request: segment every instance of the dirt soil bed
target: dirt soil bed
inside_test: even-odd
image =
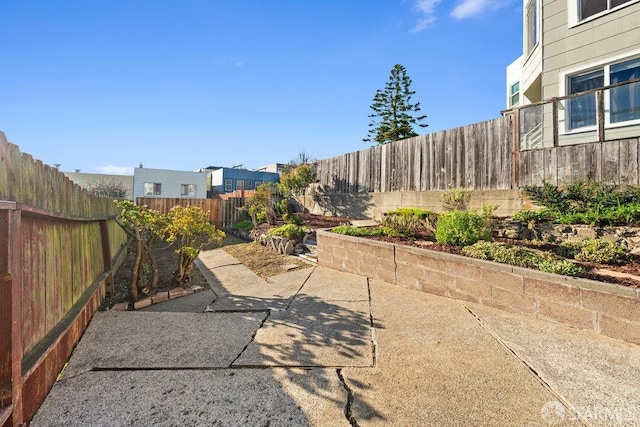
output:
[[[619,284],[635,288],[640,288],[640,256],[636,255],[630,255],[628,263],[624,265],[611,265],[570,260],[583,267],[587,272],[585,278],[605,282]],[[412,238],[402,237],[374,236],[364,238],[377,240],[395,244],[424,248],[425,249],[466,256],[462,250],[462,247],[450,245],[443,245],[436,243],[432,234],[428,233],[422,233]],[[547,243],[543,245],[533,242],[520,240],[500,238],[495,238],[493,240],[513,245],[518,245],[546,251],[552,251],[558,246],[551,243]],[[637,277],[637,279],[626,277],[616,277],[598,272],[598,270],[606,270],[614,272],[621,273]]]

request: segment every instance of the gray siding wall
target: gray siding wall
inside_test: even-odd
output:
[[[134,173],[134,200],[139,197],[184,198],[188,196],[181,195],[181,184],[196,184],[196,194],[194,198],[206,198],[206,173],[158,169],[144,168],[135,168]],[[161,195],[144,195],[144,182],[161,183]]]
[[[640,2],[630,4],[618,10],[584,22],[569,28],[570,18],[568,4],[577,0],[543,0],[542,43],[543,66],[542,85],[543,99],[566,95],[564,85],[561,81],[566,73],[571,73],[609,62],[613,58],[620,58],[640,54]],[[596,138],[594,131],[581,134],[561,137],[560,145],[589,142]],[[638,127],[628,127],[607,131],[607,139],[621,138],[638,135]],[[545,109],[544,121],[545,125],[545,141],[550,141],[552,137],[552,118],[550,109]]]

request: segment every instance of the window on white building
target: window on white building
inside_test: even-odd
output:
[[[181,184],[181,196],[188,197],[195,197],[196,195],[196,185],[194,184]]]
[[[156,196],[161,195],[161,183],[153,183],[145,182],[144,185],[144,195],[147,196]]]
[[[568,76],[568,94],[575,94],[585,91],[626,82],[640,78],[640,57],[629,60],[605,65],[599,68],[585,73]],[[640,83],[633,83],[605,91],[605,124],[620,124],[640,120]],[[567,130],[572,130],[597,126],[597,102],[595,93],[590,93],[569,99],[568,106]]]
[[[231,179],[225,179],[225,184],[224,188],[225,192],[229,192],[233,191],[233,180]]]
[[[510,106],[512,107],[517,106],[520,102],[520,84],[521,83],[517,82],[515,84],[511,85],[510,92]]]

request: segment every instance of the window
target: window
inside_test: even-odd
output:
[[[525,13],[526,15],[526,55],[529,55],[531,53],[538,43],[538,13],[537,0],[532,0],[527,4]]]
[[[181,196],[191,197],[195,197],[196,195],[196,185],[194,184],[181,184]]]
[[[578,14],[579,20],[583,20],[590,17],[600,13],[614,8],[634,0],[578,0]]]
[[[255,188],[257,189],[258,186],[262,184],[262,181],[256,180],[255,183]]]
[[[610,89],[610,123],[616,123],[640,119],[640,82]],[[610,66],[610,84],[612,85],[640,78],[640,57],[632,60]]]
[[[596,93],[591,93],[569,99],[569,111],[568,130],[592,126],[596,126]],[[599,70],[575,76],[569,78],[569,94],[575,94],[604,86],[604,77],[603,70]]]
[[[519,82],[517,82],[511,86],[510,93],[510,105],[511,107],[516,106],[520,103],[520,95]]]
[[[629,60],[605,65],[598,69],[581,74],[568,77],[568,94],[574,94],[611,85],[619,84],[640,78],[640,57]],[[610,124],[621,123],[640,120],[640,83],[632,83],[605,91],[605,123]],[[590,93],[569,99],[568,104],[568,110],[567,130],[596,126],[597,122],[596,93]]]
[[[225,179],[225,183],[224,190],[225,192],[229,192],[233,191],[233,180],[231,179]]]
[[[147,196],[156,196],[161,195],[161,183],[144,183],[144,195]]]
[[[247,180],[247,190],[252,190],[253,188],[253,180]]]
[[[244,187],[245,181],[241,179],[236,179],[236,190],[244,190]]]

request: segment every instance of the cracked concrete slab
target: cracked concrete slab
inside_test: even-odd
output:
[[[555,400],[555,396],[528,370],[526,366],[485,331],[468,311],[454,300],[405,289],[373,280],[370,284],[378,345],[376,367],[371,369],[344,368],[342,372],[346,382],[354,392],[353,415],[359,425],[407,425],[408,420],[413,425],[465,425],[484,426],[507,425],[548,425],[543,417],[546,404]],[[576,420],[565,420],[558,425],[582,425]]]
[[[198,313],[202,313],[216,299],[216,295],[210,290],[206,290],[200,292],[174,299],[161,303],[152,305],[142,309],[139,311],[160,312],[175,312]]]
[[[272,312],[251,343],[234,364],[234,366],[346,366],[360,367],[371,366],[373,362],[369,299],[367,279],[362,277],[323,268],[316,268],[293,301],[287,312]]]
[[[293,297],[305,282],[313,271],[313,267],[294,271],[272,277],[267,280],[262,279],[230,255],[220,249],[209,251],[199,259],[199,267],[207,279],[213,291],[218,297],[207,309],[207,311],[223,312],[228,311],[283,310],[289,306]]]
[[[63,378],[68,378],[95,368],[149,368],[228,367],[246,345],[251,341],[252,336],[266,317],[268,313],[229,313],[211,314],[187,313],[123,312],[111,311],[97,313],[74,351],[73,356],[63,373]]]
[[[573,413],[565,413],[566,418],[581,415],[589,425],[598,426],[623,425],[628,426],[640,426],[640,346],[613,339],[592,332],[578,330],[562,324],[515,315],[491,308],[469,303],[464,303],[481,321],[485,326],[537,372],[540,377],[574,409]]]
[[[369,292],[367,278],[362,276],[342,272],[324,267],[316,267],[313,273],[309,278],[300,292],[301,295],[306,295],[327,301],[369,301]]]
[[[346,393],[334,370],[266,369],[195,371],[173,370],[116,372],[112,371],[88,372],[81,376],[57,382],[33,420],[30,426],[165,426],[188,425],[210,426],[214,425],[233,426],[247,425],[256,426],[350,426],[343,414],[346,400]]]
[[[371,366],[373,362],[371,329],[369,323],[368,304],[361,302],[342,302],[336,305],[313,298],[304,297],[300,302],[296,297],[295,305],[285,312],[272,312],[260,330],[256,334],[254,339],[235,362],[233,366],[299,366],[340,367],[347,366],[362,367]]]

